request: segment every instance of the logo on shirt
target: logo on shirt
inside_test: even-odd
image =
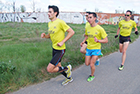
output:
[[[50,34],[54,34],[55,32],[56,31],[49,30],[48,33]]]
[[[88,35],[88,37],[93,38],[94,38],[93,35]]]

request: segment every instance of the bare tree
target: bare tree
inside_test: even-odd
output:
[[[0,11],[3,12],[11,12],[11,11],[15,12],[14,8],[15,10],[15,2],[11,3],[13,2],[7,2],[5,3],[0,0]],[[13,9],[12,10],[12,8],[13,8]]]
[[[4,3],[0,0],[0,11],[2,12],[4,7]]]
[[[41,12],[41,8],[37,8],[36,10],[37,12]]]
[[[95,8],[95,12],[99,12],[99,9],[97,8]]]
[[[15,12],[15,2],[13,2],[13,12]]]
[[[31,3],[31,8],[33,11],[34,12],[35,12],[36,4],[34,0],[32,0]]]
[[[15,11],[18,12],[20,12],[21,8],[20,10],[20,7],[16,7]]]

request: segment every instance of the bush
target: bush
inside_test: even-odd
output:
[[[9,73],[14,73],[16,69],[17,68],[10,63],[0,62],[0,74]]]

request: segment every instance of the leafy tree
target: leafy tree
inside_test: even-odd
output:
[[[23,5],[20,6],[21,12],[25,12],[26,11],[26,7]]]

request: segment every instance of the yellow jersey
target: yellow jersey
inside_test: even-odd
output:
[[[120,35],[125,36],[130,36],[130,35],[132,31],[133,26],[135,28],[136,28],[136,24],[135,21],[131,20],[128,21],[122,20],[119,22],[120,31]]]
[[[103,39],[107,37],[107,35],[105,31],[100,25],[96,25],[95,27],[91,27],[89,24],[86,28],[86,30],[85,34],[88,35],[88,40],[87,49],[101,49],[101,43],[98,43],[94,41],[94,37],[95,37],[99,40],[101,40],[103,37]]]
[[[57,18],[55,21],[50,21],[48,24],[48,33],[50,34],[50,38],[52,42],[52,47],[57,50],[61,50],[66,49],[65,42],[61,47],[57,46],[58,43],[62,41],[65,37],[65,33],[70,27],[62,20]]]

